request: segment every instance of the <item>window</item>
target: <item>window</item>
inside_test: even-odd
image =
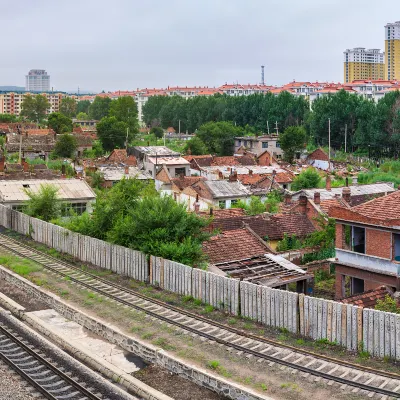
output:
[[[393,234],[393,248],[394,252],[393,257],[394,260],[400,262],[400,234]]]
[[[86,211],[87,207],[87,203],[62,203],[62,207],[61,212],[63,216],[68,216],[72,213],[70,212],[80,215]]]
[[[280,143],[278,142],[276,142],[276,147],[279,148],[280,148]]]
[[[262,142],[262,148],[268,148],[268,142]]]
[[[231,200],[231,207],[235,207],[238,203],[238,199],[233,199],[235,200]]]
[[[352,233],[352,237],[353,251],[358,253],[365,254],[365,228],[364,228],[353,226]]]
[[[178,177],[182,175],[185,176],[186,174],[186,170],[183,166],[183,168],[175,168],[175,177]]]
[[[12,205],[12,210],[19,211],[17,212],[22,212],[23,210],[23,205],[14,205],[13,207]]]
[[[220,201],[219,202],[219,208],[221,209],[225,209],[226,207],[226,201],[224,200]]]

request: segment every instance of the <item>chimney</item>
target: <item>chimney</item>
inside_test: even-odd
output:
[[[320,204],[320,199],[321,197],[320,192],[314,192],[314,203],[318,205]]]
[[[358,178],[357,176],[353,176],[352,181],[353,186],[357,186],[358,184]]]
[[[305,195],[301,195],[299,198],[299,212],[303,214],[306,214],[307,212],[307,201],[308,201],[306,196]]]
[[[25,172],[28,172],[29,170],[29,165],[26,161],[25,158],[21,158],[21,164],[23,168],[24,173]]]
[[[253,174],[253,172],[250,168],[249,173],[249,175],[252,176]]]
[[[351,194],[351,189],[347,186],[343,188],[342,192],[342,196],[345,201],[350,204]]]
[[[237,180],[237,171],[234,171],[229,177],[229,181],[232,182],[238,181]]]
[[[290,193],[285,193],[284,198],[284,204],[286,205],[290,205],[291,203],[292,197]]]
[[[127,165],[125,165],[124,170],[124,174],[128,176],[129,174],[129,166]]]
[[[218,178],[221,180],[223,180],[224,176],[223,178],[223,173],[220,171],[218,171]]]
[[[331,191],[331,177],[328,175],[327,174],[326,181],[326,190]]]
[[[196,202],[194,204],[194,210],[197,215],[200,211],[200,209],[199,196],[200,195],[196,194]]]
[[[348,187],[349,185],[349,181],[348,177],[346,177],[345,182],[345,186]]]

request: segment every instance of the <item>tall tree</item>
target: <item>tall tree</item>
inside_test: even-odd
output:
[[[102,97],[96,96],[92,104],[90,105],[89,110],[89,117],[95,120],[100,120],[105,117],[108,116],[111,103],[111,99],[108,97]]]
[[[76,112],[77,114],[82,112],[88,114],[89,114],[89,108],[91,104],[89,100],[83,100],[79,101],[79,99],[77,103]]]
[[[77,107],[77,103],[75,99],[67,97],[63,98],[61,102],[59,111],[64,115],[70,118],[74,117],[76,114]]]
[[[124,96],[110,102],[109,117],[115,117],[118,121],[123,122],[128,126],[129,130],[130,136],[134,136],[138,132],[139,128],[138,119],[138,113],[137,106],[134,100],[131,96]]]
[[[279,135],[279,142],[282,149],[284,153],[284,158],[287,162],[292,163],[296,152],[301,150],[305,147],[306,141],[306,131],[304,127],[300,126],[291,126],[286,128],[284,132]]]
[[[72,132],[73,127],[72,120],[66,116],[60,113],[51,113],[48,117],[48,127],[54,130],[57,134],[61,134],[67,132]]]
[[[125,146],[128,126],[125,122],[119,121],[114,117],[106,117],[101,119],[97,126],[97,134],[102,144],[102,146],[106,151],[110,151],[116,148],[122,148]],[[129,142],[129,136],[128,139]]]
[[[49,184],[41,185],[39,191],[35,192],[30,189],[25,189],[25,192],[29,198],[25,204],[24,208],[24,212],[29,215],[43,220],[45,221],[49,221],[60,216],[61,205],[58,196],[58,188]]]
[[[26,95],[21,105],[22,110],[20,115],[32,121],[39,122],[45,118],[47,112],[50,107],[50,104],[45,95]]]
[[[57,137],[57,139],[55,147],[54,152],[57,156],[61,157],[72,158],[77,148],[77,142],[75,136],[70,134],[62,134]]]
[[[89,118],[87,114],[83,112],[79,112],[76,117],[77,119],[81,121],[88,120],[88,118]]]
[[[200,127],[196,135],[205,145],[207,149],[208,153],[215,154],[220,156],[231,155],[233,151],[234,145],[234,140],[235,136],[240,136],[243,130],[235,126],[230,122],[208,122]]]

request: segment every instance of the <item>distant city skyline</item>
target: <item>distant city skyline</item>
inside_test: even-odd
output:
[[[225,83],[259,83],[261,79],[260,65],[265,65],[265,84],[279,86],[292,80],[343,82],[343,50],[358,47],[384,50],[385,33],[384,25],[400,20],[400,3],[396,0],[388,0],[384,6],[371,0],[349,2],[342,0],[266,1],[219,0],[186,1],[182,0],[140,2],[131,0],[116,0],[112,8],[103,0],[70,1],[66,3],[40,0],[34,3],[24,2],[24,6],[10,0],[1,0],[2,10],[0,21],[4,31],[13,31],[13,41],[5,41],[3,50],[8,56],[2,59],[2,73],[0,77],[0,86],[7,85],[24,86],[24,77],[32,67],[44,68],[52,78],[51,86],[56,91],[77,92],[78,86],[83,91],[95,92],[173,86],[219,86]],[[27,40],[32,34],[33,20],[35,40]],[[73,29],[68,22],[73,20]]]

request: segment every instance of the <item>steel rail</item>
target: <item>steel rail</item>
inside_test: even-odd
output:
[[[56,375],[73,388],[79,391],[80,395],[86,396],[87,399],[94,400],[100,400],[100,398],[92,393],[84,387],[59,369],[20,340],[1,324],[0,326],[0,333],[9,339],[21,349],[32,357],[38,362]],[[51,393],[42,385],[29,375],[28,371],[20,367],[17,363],[13,361],[0,349],[0,357],[24,379],[28,381],[31,385],[48,399],[52,400],[56,400],[59,398],[55,392],[55,394]]]

